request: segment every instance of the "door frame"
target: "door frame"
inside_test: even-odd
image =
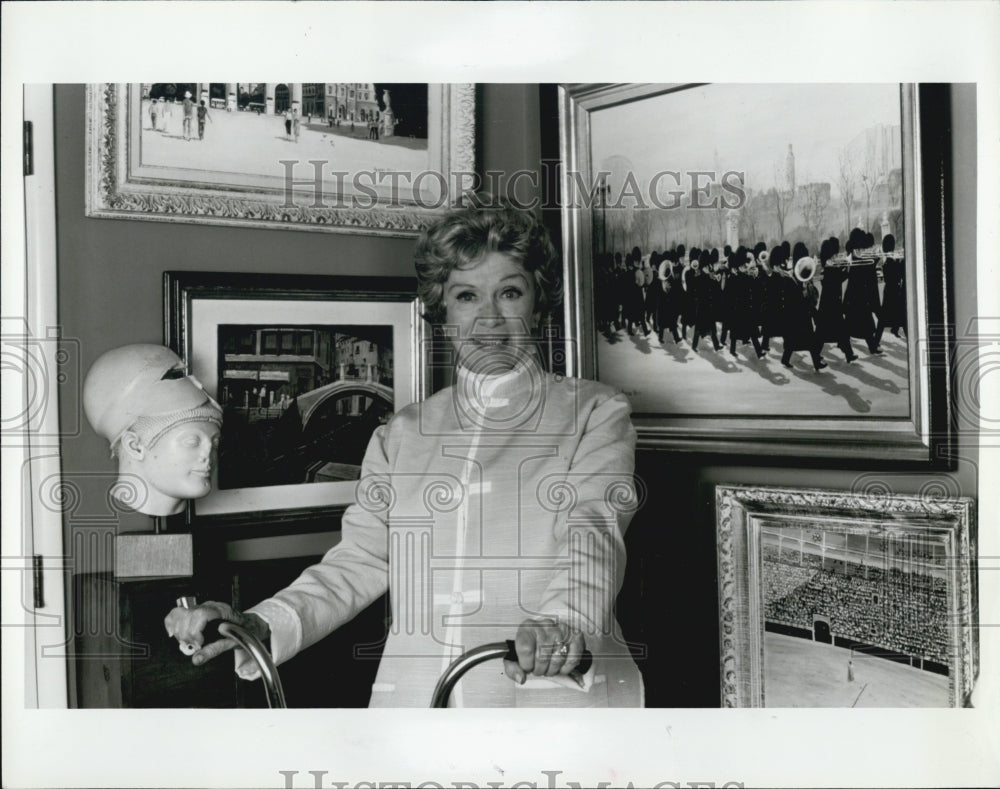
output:
[[[19,161],[28,145],[4,147],[4,188],[2,322],[4,420],[2,435],[3,522],[21,527],[3,529],[3,606],[5,679],[11,683],[23,676],[24,708],[63,709],[69,707],[68,646],[70,634],[66,616],[66,578],[69,569],[63,547],[62,497],[68,493],[62,486],[59,423],[59,383],[65,379],[59,368],[63,358],[58,323],[54,134],[54,89],[52,84],[25,84],[20,114],[16,105],[3,117],[4,139],[28,139],[18,132],[24,121],[31,121],[31,173]],[[17,185],[18,168],[24,174]]]

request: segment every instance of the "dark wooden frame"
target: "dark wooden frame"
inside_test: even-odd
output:
[[[164,311],[164,343],[182,357],[191,373],[192,352],[191,319],[192,303],[198,300],[250,300],[288,302],[396,303],[407,311],[411,325],[409,348],[394,348],[394,354],[410,353],[411,374],[409,386],[412,403],[421,400],[431,392],[428,359],[429,332],[425,330],[421,304],[416,295],[416,279],[407,277],[373,277],[173,271],[163,273]],[[185,526],[212,527],[239,526],[241,535],[272,533],[271,526],[296,522],[296,532],[324,530],[335,527],[340,516],[353,499],[353,494],[322,505],[293,506],[199,515],[197,501],[189,502],[183,517]]]
[[[781,417],[735,417],[633,413],[639,447],[712,455],[748,455],[805,458],[863,465],[875,461],[891,460],[914,465],[955,466],[950,374],[953,332],[950,322],[950,178],[947,86],[901,85],[904,194],[908,263],[907,296],[910,393],[910,417],[900,418],[822,418],[792,414]],[[692,87],[684,84],[564,84],[559,87],[562,212],[566,287],[565,310],[569,374],[598,379],[592,253],[593,210],[583,201],[573,201],[580,184],[593,184],[589,123],[590,112]]]

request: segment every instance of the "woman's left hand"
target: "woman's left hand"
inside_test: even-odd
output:
[[[519,627],[515,639],[515,647],[518,658],[517,662],[505,658],[504,667],[507,677],[522,685],[529,674],[541,677],[569,674],[578,664],[585,650],[585,642],[582,634],[551,618],[533,618],[524,620]]]

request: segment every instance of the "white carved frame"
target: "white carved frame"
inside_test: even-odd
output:
[[[938,498],[933,495],[917,496],[721,485],[716,487],[716,500],[720,642],[721,703],[723,707],[765,707],[763,638],[764,634],[764,592],[761,582],[761,525],[798,527],[807,522],[822,530],[863,534],[910,534],[935,537],[945,543],[948,556],[947,574],[950,633],[949,693],[951,706],[967,706],[978,671],[978,603],[975,581],[976,544],[975,507],[971,498]]]
[[[305,189],[300,185],[293,205],[288,205],[283,179],[238,174],[156,167],[156,174],[144,172],[138,158],[141,123],[141,103],[137,84],[103,83],[87,85],[87,176],[85,214],[90,217],[244,226],[413,237],[445,210],[470,186],[467,179],[452,177],[458,173],[474,173],[475,161],[475,84],[429,84],[428,170],[443,177],[422,179],[435,193],[417,198],[403,186],[394,201],[380,184],[374,201],[367,192],[358,205],[331,205],[337,200],[333,194],[319,206],[299,194]]]

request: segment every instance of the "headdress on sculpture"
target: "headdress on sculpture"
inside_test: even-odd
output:
[[[107,439],[113,447],[126,430],[133,429],[151,446],[171,426],[186,421],[210,421],[222,427],[222,409],[209,397],[195,377],[185,375],[182,360],[167,347],[150,344],[134,344],[107,351],[91,366],[84,383],[83,404],[88,420],[98,434]]]

